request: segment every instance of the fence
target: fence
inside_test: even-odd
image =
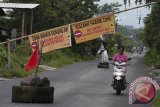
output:
[[[0,52],[1,50],[0,54],[1,66],[2,70],[4,68],[6,68],[10,70],[11,68],[16,66],[17,67],[16,65],[20,65],[18,66],[23,67],[27,58],[28,58],[31,53],[30,44],[28,39],[27,37],[29,36],[23,36],[23,37],[12,39],[8,39],[7,41],[3,42],[0,43]],[[22,56],[23,53],[24,57],[22,58],[19,56]],[[25,56],[26,58],[25,60],[24,58]],[[20,44],[18,45],[15,44]]]

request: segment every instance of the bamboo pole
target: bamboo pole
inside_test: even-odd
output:
[[[5,42],[1,42],[0,45],[6,44],[7,42],[6,40]]]
[[[38,71],[38,67],[39,67],[42,55],[42,46],[43,48],[44,41],[39,42],[41,43],[38,42],[37,44],[38,50],[38,62],[36,68],[34,79],[35,77],[36,79]]]
[[[29,35],[25,36],[13,39],[10,39],[10,42],[15,41],[29,37],[27,36]],[[1,42],[0,45],[2,45],[8,43],[8,41],[4,41],[6,42]]]
[[[139,8],[152,5],[157,3],[158,2],[154,2],[140,6],[137,6],[132,8],[123,10],[118,12],[114,12],[111,14],[116,14],[128,11]]]
[[[10,40],[8,38],[8,66],[7,66],[10,71],[11,68],[11,53],[10,44]]]
[[[31,18],[30,22],[31,20],[30,25],[30,34],[32,34],[33,22],[33,9],[31,9]]]
[[[25,10],[23,10],[22,21],[22,26],[21,35],[23,38],[24,34],[24,28],[25,24],[24,26],[25,22]]]

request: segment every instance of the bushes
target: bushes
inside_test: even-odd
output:
[[[0,77],[10,78],[13,77],[25,77],[32,74],[33,72],[33,70],[29,72],[25,72],[24,70],[17,70],[13,69],[9,70],[5,69],[0,69]]]
[[[159,107],[160,103],[160,93],[158,91],[158,93],[153,101],[153,105],[155,106],[152,107]]]
[[[160,55],[156,47],[152,48],[146,53],[146,54],[144,58],[144,63],[149,66],[155,66],[160,65],[160,61],[159,58],[160,60]]]
[[[7,55],[4,48],[0,47],[0,77],[4,77],[8,78],[13,77],[25,77],[29,75],[30,75],[35,72],[35,69],[31,70],[32,71],[26,72],[24,69],[24,65],[27,61],[31,55],[32,53],[32,52],[31,48],[28,47],[28,43],[23,43],[25,44],[21,44],[17,45],[17,49],[16,50],[11,52],[11,63],[12,67],[11,70],[9,70],[4,66],[8,63],[7,60]],[[53,67],[60,67],[66,64],[70,64],[74,62],[77,62],[83,60],[87,60],[95,58],[90,54],[88,55],[81,55],[80,53],[76,53],[74,49],[70,48],[63,48],[65,49],[61,49],[57,50],[42,54],[42,58],[40,64],[45,65],[47,65]],[[38,69],[38,72],[41,72],[42,70],[43,69]]]
[[[5,66],[5,65],[7,61],[7,54],[4,47],[0,47],[0,66]]]

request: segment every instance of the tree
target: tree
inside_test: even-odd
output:
[[[159,20],[160,14],[160,1],[155,4],[157,5],[154,5],[152,9],[151,14],[146,17],[144,23],[145,23],[144,32],[143,36],[141,37],[147,46],[149,46],[151,48],[156,47],[158,47],[156,48],[160,50],[159,48],[160,46],[159,47],[160,43],[160,18]]]
[[[98,11],[98,4],[94,3],[101,0],[6,0],[3,2],[22,3],[36,3],[41,4],[33,10],[34,19],[33,22],[33,33],[39,32],[45,30],[57,27],[75,22],[84,20],[90,18],[92,18]],[[0,24],[11,30],[14,27],[18,28],[19,31],[21,31],[21,27],[22,13],[23,12],[22,9],[13,9],[13,10],[9,16],[12,19],[8,20],[2,17],[0,20]],[[79,45],[75,45],[71,48],[76,52],[83,52],[84,48],[84,47],[88,46],[91,50],[95,45],[91,45],[92,43],[92,41],[88,41],[90,42],[83,43]],[[27,9],[25,9],[25,15],[26,13],[25,19],[26,19],[25,23],[26,29],[26,34],[28,35],[30,32],[30,22],[31,10]]]
[[[117,1],[116,3],[112,3],[110,4],[106,3],[103,5],[99,7],[99,14],[101,15],[106,13],[119,11],[119,7],[121,6]]]
[[[44,30],[45,30],[63,25],[78,21],[87,19],[92,17],[98,10],[98,5],[93,2],[96,2],[100,0],[5,0],[5,2],[22,3],[36,3],[40,4],[39,6],[34,9],[33,32],[38,32]],[[22,15],[22,9],[14,9],[11,15],[10,16],[14,17],[14,23],[21,25],[21,20],[20,22]],[[26,23],[27,28],[29,28],[31,11],[30,10],[26,10]],[[7,26],[7,28],[10,28],[12,26],[14,26],[13,23],[11,24],[6,24]],[[12,19],[6,22],[10,23],[8,22],[13,22],[13,19]],[[18,27],[19,31],[21,29],[19,25]],[[26,34],[29,34],[29,29],[27,31],[28,33]],[[1,21],[0,21],[1,24],[3,22]]]

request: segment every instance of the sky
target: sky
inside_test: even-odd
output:
[[[120,20],[117,22],[121,25],[130,25],[135,27],[133,28],[139,28],[144,27],[143,18],[147,16],[146,15],[150,13],[150,9],[146,7],[142,7],[137,9],[126,11],[128,12],[124,12],[116,15],[117,17],[116,19]],[[102,5],[106,3],[107,3],[109,4],[114,2],[114,3],[118,2],[119,4],[123,4],[123,0],[100,0],[99,4]],[[127,9],[138,6],[139,5],[135,5],[135,0],[130,0],[131,2],[131,6],[129,7],[127,3],[127,7],[126,5]],[[120,6],[120,10],[125,10],[125,6],[123,5],[121,8]],[[139,25],[139,22],[139,17],[141,17],[141,21]]]

